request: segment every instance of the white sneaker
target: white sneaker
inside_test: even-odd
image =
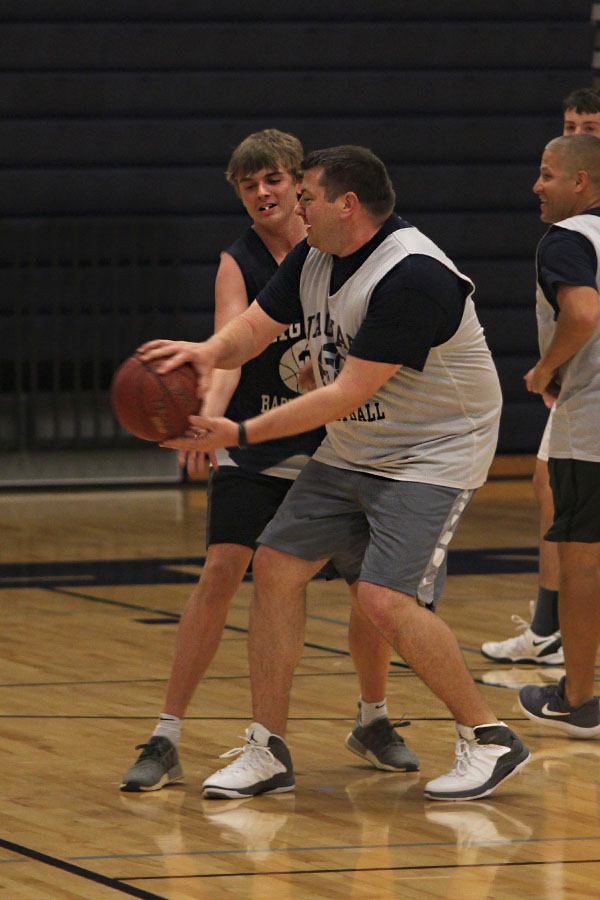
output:
[[[456,744],[455,759],[452,768],[447,774],[427,783],[425,787],[425,796],[430,799],[451,801],[476,799],[491,794],[499,784],[519,771],[529,760],[529,750],[523,743],[503,722],[481,725],[471,728],[457,723],[458,739]]]
[[[203,787],[203,796],[207,798],[233,798],[246,797],[263,793],[279,793],[293,790],[295,785],[293,767],[288,748],[281,738],[272,734],[259,723],[254,723],[245,731],[246,743],[243,747],[235,748],[221,755],[223,759],[237,754],[237,759],[205,780]]]
[[[487,642],[482,645],[481,651],[484,656],[498,662],[525,663],[533,663],[547,666],[564,665],[564,655],[562,644],[561,634],[559,630],[548,636],[542,636],[535,633],[527,622],[517,615],[512,615],[512,620],[522,633],[512,638],[499,642]]]

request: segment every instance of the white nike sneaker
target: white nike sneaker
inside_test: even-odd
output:
[[[561,634],[559,630],[548,636],[542,636],[535,633],[527,622],[517,615],[512,615],[512,620],[523,633],[501,642],[487,642],[482,645],[481,652],[484,656],[497,662],[518,663],[533,663],[547,666],[564,665],[564,655]]]

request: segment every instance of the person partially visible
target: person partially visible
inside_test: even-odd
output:
[[[201,576],[185,605],[178,628],[175,651],[163,709],[152,735],[138,747],[142,752],[120,781],[122,791],[153,791],[184,777],[177,750],[184,714],[219,645],[231,600],[239,587],[256,548],[257,537],[278,508],[301,469],[322,440],[325,431],[318,428],[294,436],[276,438],[244,451],[234,448],[217,452],[218,468],[211,470],[208,487],[207,552]],[[295,212],[303,148],[297,137],[271,128],[248,136],[234,151],[226,173],[253,224],[222,255],[215,282],[215,328],[219,329],[244,311],[275,273],[288,252],[305,236],[305,225]],[[418,760],[392,726],[387,714],[386,685],[391,649],[353,601],[350,616],[349,647],[358,672],[361,691],[358,714],[346,741],[347,748],[380,769],[395,771],[418,770]],[[201,408],[206,415],[227,415],[237,421],[289,402],[299,393],[298,373],[308,355],[303,323],[299,317],[255,358],[232,370],[216,369]],[[204,466],[204,454],[191,451],[180,460],[191,472]]]
[[[547,394],[542,396],[547,407],[551,410],[537,455],[533,481],[534,493],[539,513],[539,558],[538,593],[536,602],[531,601],[532,617],[530,622],[515,614],[512,619],[521,633],[502,641],[489,641],[482,644],[481,651],[484,656],[497,662],[516,663],[532,663],[544,666],[564,666],[564,659],[558,611],[558,600],[560,576],[558,549],[556,543],[544,539],[552,523],[554,515],[554,507],[548,472],[548,450],[552,420],[553,398]],[[563,135],[588,134],[600,139],[600,94],[592,88],[585,87],[572,91],[563,99]]]
[[[600,734],[600,706],[595,691],[595,662],[600,640],[600,311],[599,288],[600,232],[600,142],[590,134],[573,134],[554,139],[545,148],[534,191],[540,201],[541,220],[551,225],[538,246],[536,262],[538,287],[536,305],[540,351],[539,363],[525,375],[528,390],[556,398],[549,440],[549,473],[554,503],[554,519],[544,539],[558,546],[560,569],[559,610],[566,673],[557,684],[544,687],[529,685],[519,691],[520,708],[531,720],[585,739]]]

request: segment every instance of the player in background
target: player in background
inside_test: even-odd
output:
[[[122,778],[121,791],[153,791],[184,777],[177,750],[183,716],[220,643],[230,602],[238,589],[256,548],[256,539],[274,514],[300,471],[321,442],[325,429],[319,428],[300,435],[268,441],[245,451],[235,448],[217,451],[218,468],[212,468],[208,484],[207,553],[202,573],[184,608],[178,628],[175,650],[163,711],[151,737],[138,747],[142,753]],[[245,311],[273,275],[288,252],[306,235],[304,223],[295,211],[303,148],[297,138],[272,128],[249,136],[233,152],[226,175],[253,223],[222,255],[215,282],[215,331]],[[358,717],[346,741],[348,748],[381,769],[397,771],[416,771],[419,760],[404,744],[387,717],[386,687],[391,648],[354,602],[349,622],[349,646],[359,677],[361,693]],[[256,358],[233,370],[216,369],[202,407],[204,414],[242,420],[285,404],[299,393],[297,372],[307,353],[303,322],[295,321]],[[204,465],[204,454],[181,452],[180,461],[191,472]]]
[[[557,684],[541,687],[529,685],[519,691],[519,705],[528,717],[538,723],[562,730],[573,737],[590,738],[600,733],[599,699],[595,694],[595,664],[600,637],[600,431],[598,427],[600,406],[600,314],[598,260],[600,256],[600,143],[586,133],[557,137],[546,145],[534,191],[540,202],[540,219],[550,226],[538,245],[536,257],[537,290],[536,301],[540,359],[525,376],[528,390],[538,393],[551,393],[556,399],[549,441],[549,474],[556,512],[545,540],[557,542],[560,565],[559,611],[564,649],[566,675]]]
[[[538,452],[533,479],[534,492],[539,512],[539,580],[538,595],[531,623],[527,622],[518,615],[513,615],[512,619],[522,633],[516,636],[500,642],[489,641],[483,644],[481,650],[483,655],[498,662],[523,663],[533,663],[547,666],[564,665],[564,655],[558,617],[558,598],[560,575],[557,544],[543,539],[553,522],[554,506],[548,471],[548,448],[554,398],[543,392],[543,400],[551,410]],[[600,139],[600,95],[590,87],[572,91],[563,101],[563,135],[588,134]]]

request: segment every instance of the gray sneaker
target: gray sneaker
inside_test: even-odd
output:
[[[169,739],[163,736],[152,736],[146,743],[138,745],[135,749],[143,749],[134,765],[124,774],[119,790],[132,792],[160,790],[163,786],[179,780],[183,778],[183,771],[178,758],[177,748]]]
[[[376,768],[389,771],[416,771],[419,767],[418,757],[405,745],[404,741],[394,729],[400,726],[410,725],[410,722],[397,722],[392,724],[387,716],[375,720],[369,725],[363,726],[360,721],[360,703],[359,711],[352,730],[347,737],[345,743],[349,750],[367,760]]]
[[[556,685],[541,686],[529,685],[522,688],[519,693],[519,704],[522,710],[528,718],[534,721],[563,731],[573,736],[585,739],[592,738],[600,733],[600,704],[597,696],[578,707],[571,707],[567,701],[564,693],[565,687],[564,675]]]

